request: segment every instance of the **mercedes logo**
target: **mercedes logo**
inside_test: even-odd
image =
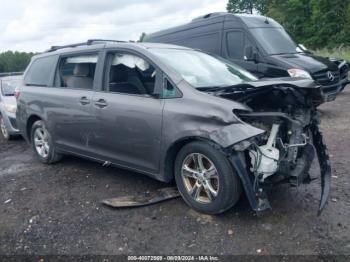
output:
[[[327,74],[328,79],[332,82],[333,82],[335,78],[332,72],[328,71]]]

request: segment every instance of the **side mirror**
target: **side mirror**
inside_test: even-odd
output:
[[[244,60],[248,61],[252,61],[257,62],[258,58],[258,55],[253,46],[248,46],[245,48],[244,59]]]
[[[298,44],[298,45],[296,49],[297,52],[302,52],[310,54],[313,54],[311,53],[313,52],[308,49],[302,44]]]

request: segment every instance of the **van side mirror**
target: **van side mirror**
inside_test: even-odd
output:
[[[258,55],[253,46],[247,46],[245,47],[244,60],[248,61],[252,61],[257,62],[258,60]]]
[[[311,51],[308,49],[302,44],[298,44],[297,49],[296,47],[297,51],[296,49],[297,52],[301,52],[309,54],[313,54],[312,51]]]

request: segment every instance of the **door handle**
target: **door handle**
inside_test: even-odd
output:
[[[85,105],[90,104],[90,100],[86,97],[84,96],[79,99],[79,103],[82,105]]]
[[[95,100],[94,105],[100,108],[103,108],[107,106],[108,105],[106,101],[107,100],[101,99],[100,99],[96,101]]]

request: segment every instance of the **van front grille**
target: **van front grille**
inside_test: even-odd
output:
[[[340,80],[340,74],[339,70],[337,71],[333,71],[323,70],[312,74],[312,76],[316,82],[323,86],[328,86],[337,84]]]

